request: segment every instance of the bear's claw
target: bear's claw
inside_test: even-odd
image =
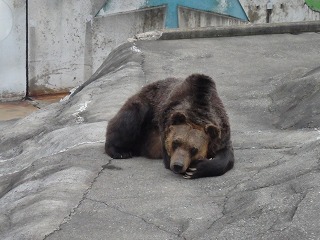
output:
[[[189,171],[193,172],[197,170],[197,168],[188,168]]]
[[[116,153],[112,155],[112,158],[115,159],[123,159],[132,158],[132,153],[130,152],[126,153]]]
[[[183,178],[188,179],[194,178],[193,177],[194,174],[197,170],[197,168],[188,168],[188,169],[183,177]]]
[[[208,158],[210,159],[202,159],[198,161],[195,161],[193,166],[197,166],[195,167],[189,167],[185,173],[185,175],[183,177],[186,179],[194,179],[198,178],[203,177],[205,170],[206,168],[207,170],[207,165],[211,160],[212,162],[213,158]]]

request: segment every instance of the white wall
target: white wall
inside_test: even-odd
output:
[[[69,1],[63,0],[28,0],[28,9],[28,45],[29,94],[32,96],[53,93],[67,92],[69,89],[81,84],[91,76],[92,72],[92,61],[90,49],[85,46],[91,46],[91,21],[93,17],[101,8],[106,0],[73,0]],[[16,100],[23,98],[26,94],[26,45],[27,41],[26,36],[26,0],[0,0],[0,3],[4,2],[9,6],[12,11],[13,17],[13,26],[9,36],[2,40],[0,38],[0,101]],[[8,25],[5,15],[0,13],[1,26]],[[3,26],[0,30],[3,31]]]
[[[0,100],[15,100],[23,98],[26,92],[26,5],[25,0],[0,0],[0,23],[2,26],[0,30],[1,31],[0,48]],[[6,14],[11,12],[11,16]],[[9,21],[12,15],[12,21]]]
[[[195,28],[199,27],[218,26],[223,26],[236,25],[245,24],[248,22],[242,20],[231,17],[225,15],[203,11],[196,10],[188,8],[182,7],[178,7],[179,27],[182,28]]]
[[[158,7],[154,8],[150,8],[143,10],[138,10],[98,17],[93,20],[92,39],[92,61],[93,71],[97,70],[103,62],[107,57],[110,52],[118,46],[126,42],[128,38],[132,38],[136,34],[155,30],[164,28],[165,8],[163,7]]]
[[[56,0],[33,0],[29,2],[29,93],[31,96],[61,92],[68,92],[69,89],[82,83],[87,76],[91,75],[90,59],[86,59],[85,52],[86,41],[92,41],[86,38],[87,23],[90,23],[92,16],[92,10],[91,3],[87,0],[58,1]]]

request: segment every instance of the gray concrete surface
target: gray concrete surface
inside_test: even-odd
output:
[[[296,35],[289,34],[223,38],[162,41],[140,41],[123,45],[114,51],[93,77],[71,97],[62,102],[53,104],[16,122],[0,124],[0,239],[162,239],[319,239],[320,233],[320,183],[319,165],[320,159],[320,122],[319,111],[320,79],[319,74],[320,52],[319,45],[320,35],[315,32]],[[216,80],[218,90],[230,116],[236,161],[234,168],[222,177],[187,180],[163,168],[161,160],[150,160],[142,158],[123,160],[112,160],[102,152],[106,124],[126,99],[143,85],[170,76],[183,77],[195,72],[208,74]],[[300,116],[292,120],[294,112]]]

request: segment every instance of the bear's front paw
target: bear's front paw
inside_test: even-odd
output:
[[[132,158],[132,153],[130,152],[125,152],[121,153],[114,153],[111,157],[114,159],[125,159]]]
[[[212,158],[208,159],[197,160],[196,164],[192,164],[192,167],[189,167],[186,171],[185,175],[183,177],[186,179],[194,179],[208,176],[209,165],[212,163],[210,163],[212,159]]]

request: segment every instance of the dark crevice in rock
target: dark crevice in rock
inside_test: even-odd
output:
[[[160,226],[157,225],[149,221],[138,215],[136,215],[132,213],[122,210],[114,206],[112,206],[107,203],[102,201],[96,200],[89,198],[85,198],[90,201],[102,204],[106,206],[122,213],[126,215],[133,216],[131,217],[137,218],[141,220],[147,224],[151,226],[153,226],[160,230],[165,232],[171,235],[174,235],[183,239],[186,240],[186,238],[181,236],[186,229],[187,229],[186,226],[182,226],[184,227],[180,230],[178,231],[180,232],[179,234],[174,232],[169,231]]]
[[[301,193],[300,199],[297,202],[293,207],[293,208],[289,215],[289,220],[290,222],[293,221],[295,215],[299,207],[299,206],[303,200],[304,200],[307,194],[307,192],[303,192],[305,193]]]
[[[111,160],[109,160],[109,162],[101,167],[100,171],[97,174],[93,179],[89,185],[89,187],[85,190],[83,195],[81,199],[75,207],[71,209],[70,213],[66,216],[55,230],[50,233],[46,235],[45,234],[44,240],[46,239],[57,232],[58,232],[63,229],[62,228],[63,225],[68,223],[71,219],[74,214],[75,214],[77,210],[81,205],[86,198],[87,200],[87,196],[89,192],[92,188],[94,184],[106,168],[105,166],[111,164]]]

